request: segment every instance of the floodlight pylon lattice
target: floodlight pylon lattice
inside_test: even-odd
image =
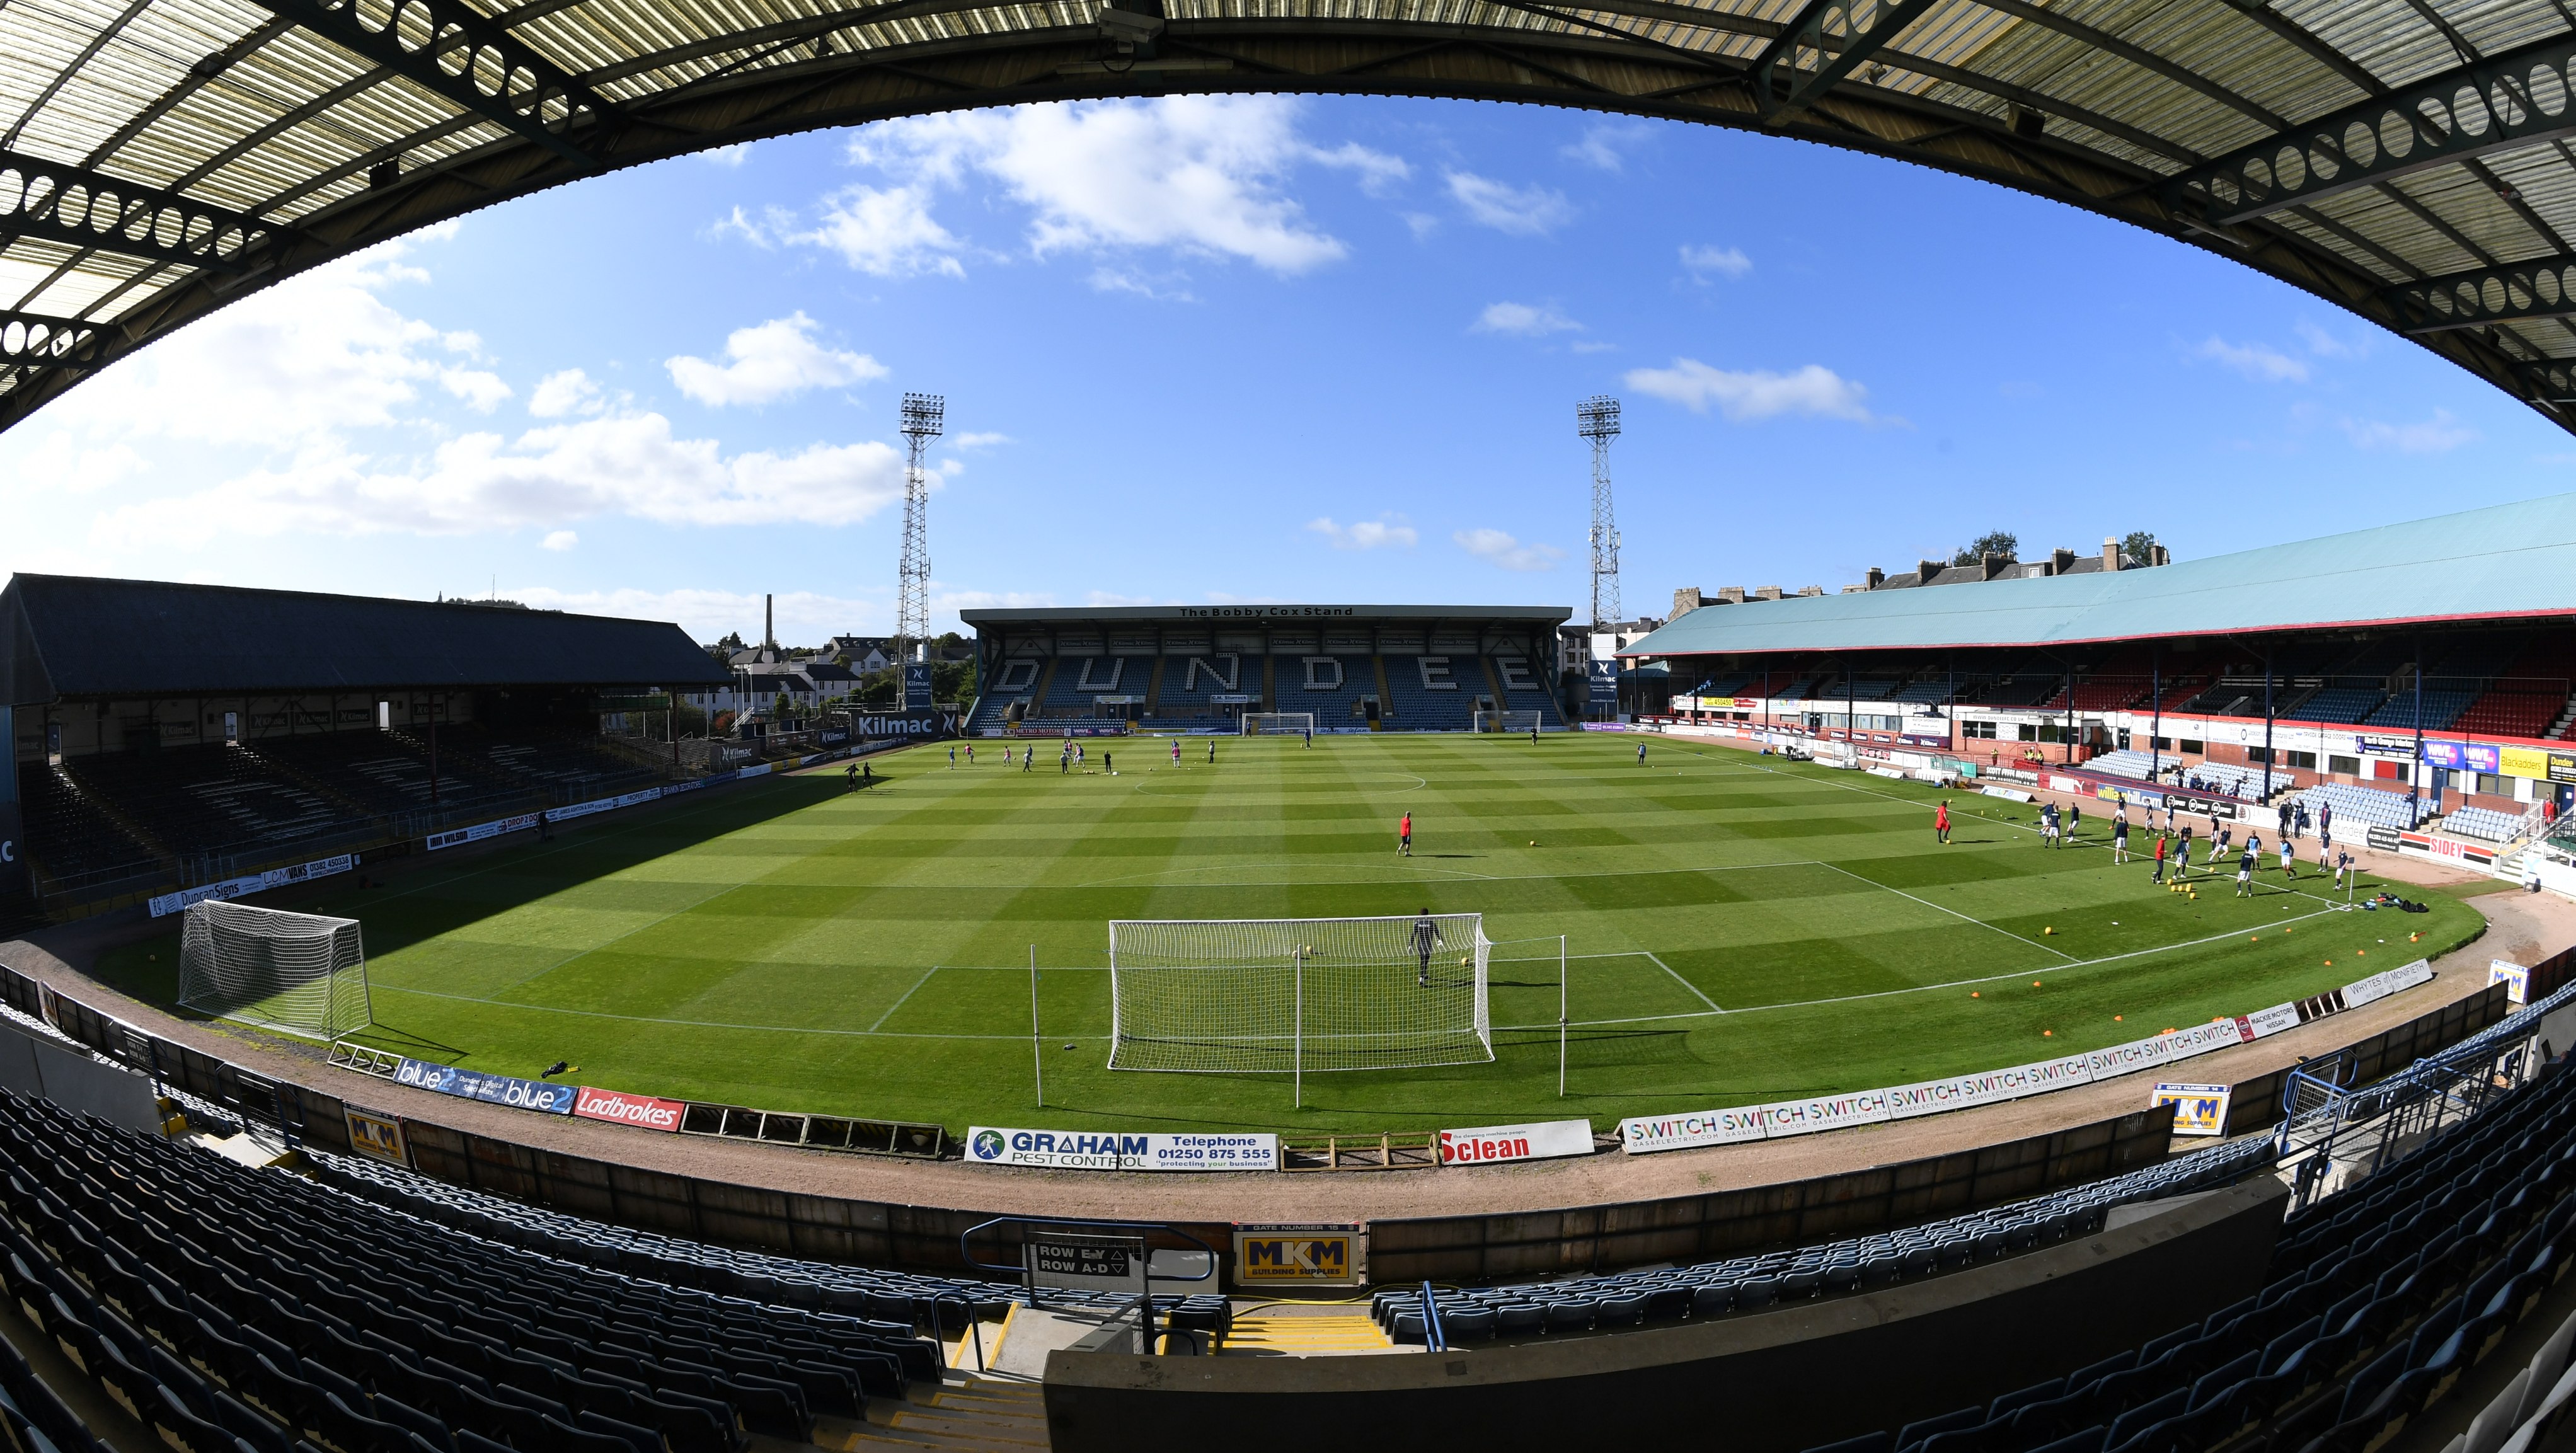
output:
[[[178,1002],[184,1009],[333,1042],[374,1022],[358,921],[210,900],[188,907],[183,924]]]
[[[1115,921],[1111,922],[1112,1069],[1207,1073],[1281,1073],[1410,1068],[1488,1062],[1493,1059],[1487,992],[1491,948],[1478,913],[1334,919]]]
[[[1618,556],[1619,538],[1615,520],[1609,462],[1609,445],[1621,432],[1619,399],[1601,394],[1578,403],[1578,434],[1591,443],[1592,471],[1591,569],[1592,573],[1591,626],[1596,634],[1614,625],[1621,617]]]
[[[928,442],[944,433],[944,395],[905,393],[901,406],[901,431],[907,439],[904,516],[899,571],[895,643],[898,660],[909,660],[912,645],[929,639],[927,599],[931,567],[926,547],[928,476],[925,459]]]

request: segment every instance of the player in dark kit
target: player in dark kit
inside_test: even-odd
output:
[[[1418,987],[1427,987],[1431,955],[1441,942],[1440,929],[1425,907],[1417,911],[1419,915],[1411,931],[1411,939],[1419,960]]]

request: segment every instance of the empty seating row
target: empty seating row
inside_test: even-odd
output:
[[[203,1151],[116,1129],[44,1103],[0,1095],[0,1274],[14,1303],[118,1401],[181,1449],[232,1449],[231,1438],[281,1453],[298,1437],[341,1453],[478,1453],[493,1446],[609,1453],[734,1453],[753,1432],[804,1442],[819,1415],[859,1418],[869,1397],[900,1396],[910,1381],[938,1376],[937,1348],[901,1326],[715,1295],[498,1246],[278,1171],[254,1171]]]
[[[2405,795],[2347,784],[2326,783],[2300,791],[2293,800],[2308,809],[2312,815],[2322,806],[2331,805],[2338,823],[2358,823],[2410,831],[2415,825],[2412,805]]]
[[[2268,1283],[2223,1310],[2106,1361],[1888,1432],[1834,1446],[1850,1453],[2016,1453],[2044,1447],[2062,1453],[2193,1453],[2222,1445],[2287,1453],[2353,1453],[2384,1440],[2450,1390],[2563,1275],[2576,1250],[2576,1078],[2560,1070],[2516,1091],[2474,1120],[2452,1127],[2406,1159],[2294,1216],[2285,1224]]]
[[[2523,830],[2525,819],[2523,815],[2478,807],[2465,807],[2452,812],[2441,821],[2440,828],[2445,833],[2499,843],[2509,841]]]

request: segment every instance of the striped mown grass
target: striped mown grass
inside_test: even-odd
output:
[[[2465,943],[2483,921],[2458,898],[2405,888],[2430,914],[2338,913],[2312,863],[2291,883],[2267,865],[2254,900],[2233,898],[2233,866],[2196,900],[2151,886],[2147,862],[2111,867],[2104,824],[2089,813],[2080,846],[2042,850],[2025,807],[1954,793],[1955,843],[1934,845],[1931,788],[1658,738],[1639,767],[1633,737],[1358,737],[1220,740],[1215,767],[1193,739],[1176,770],[1159,739],[1106,744],[1120,771],[1073,774],[1002,766],[997,742],[952,770],[942,746],[877,760],[878,787],[851,793],[836,773],[728,787],[471,858],[420,863],[388,888],[334,891],[299,906],[363,920],[379,1024],[368,1042],[416,1056],[523,1076],[568,1059],[580,1082],[651,1094],[858,1116],[966,1123],[1362,1131],[1644,1113],[1900,1083],[2098,1046],[2302,996]],[[1495,1063],[1430,1070],[1309,1075],[1300,1112],[1283,1077],[1112,1073],[1106,1057],[1108,919],[1408,914],[1482,912],[1494,953]],[[109,955],[102,976],[157,1003],[169,1002],[176,935]],[[1558,935],[1570,951],[1570,1094],[1557,1095]],[[1032,1101],[1028,955],[1038,958],[1047,1110]],[[1415,856],[1395,856],[1395,824],[1415,813]]]

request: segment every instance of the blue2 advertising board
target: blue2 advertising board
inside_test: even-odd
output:
[[[440,1093],[544,1113],[570,1116],[578,1095],[578,1086],[482,1073],[404,1058],[394,1077],[396,1082]]]

